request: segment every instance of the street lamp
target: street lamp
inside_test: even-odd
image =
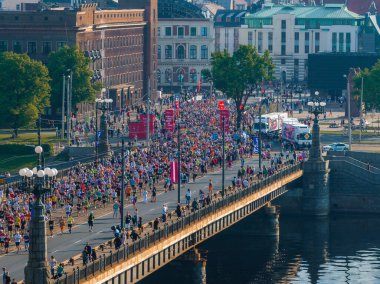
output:
[[[351,105],[350,90],[350,83],[349,76],[347,75],[343,75],[343,77],[347,79],[347,99],[348,117],[348,127],[349,145],[349,150],[351,150],[352,139],[352,135],[351,118],[351,108],[350,103]]]
[[[112,99],[104,98],[100,98],[95,100],[96,104],[96,109],[98,109],[102,111],[102,113],[100,121],[100,132],[101,130],[100,140],[98,144],[98,133],[96,133],[96,145],[97,149],[96,153],[98,156],[99,152],[102,155],[110,156],[111,154],[108,139],[108,126],[106,114],[111,108],[113,100]],[[98,159],[98,157],[95,158]]]
[[[320,131],[318,116],[319,115],[323,113],[325,113],[325,108],[326,104],[325,102],[320,100],[319,93],[320,92],[316,91],[314,96],[311,101],[310,100],[307,104],[309,108],[308,111],[310,114],[314,114],[314,119],[312,141],[312,146],[310,150],[310,159],[317,159],[315,160],[321,159],[321,151],[319,135]]]
[[[46,193],[54,190],[54,186],[55,178],[58,172],[55,168],[49,169],[51,168],[41,166],[41,156],[44,149],[40,146],[35,146],[35,152],[38,156],[38,165],[32,170],[25,168],[19,170],[19,174],[22,178],[20,189],[25,192],[34,194],[35,200],[32,213],[31,220],[29,224],[30,239],[30,243],[28,261],[24,271],[25,283],[28,284],[38,283],[49,284],[51,278],[47,255],[47,241],[45,215],[45,207],[42,201],[42,196]]]
[[[180,132],[181,126],[181,121],[179,118],[177,121],[178,126],[177,127],[178,132],[177,141],[177,149],[178,153],[177,157],[178,171],[178,196],[177,200],[179,204],[180,202],[180,197],[181,183],[181,179],[180,175],[181,171],[181,153],[180,144],[180,140],[181,130]]]

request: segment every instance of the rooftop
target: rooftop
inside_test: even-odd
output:
[[[363,18],[359,14],[349,11],[345,5],[341,4],[327,4],[324,6],[316,6],[286,5],[282,5],[264,4],[263,9],[255,13],[247,15],[247,17],[258,18],[271,18],[275,15],[282,14],[293,14],[296,18],[307,19],[318,19],[322,18],[326,19],[348,19],[353,20]]]

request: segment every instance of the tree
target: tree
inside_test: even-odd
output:
[[[367,68],[358,73],[358,75],[354,77],[354,81],[355,87],[359,90],[361,90],[361,78],[363,77],[364,86],[363,91],[363,100],[368,107],[373,108],[380,109],[380,60],[370,69]]]
[[[51,91],[49,84],[50,79],[47,67],[40,62],[33,60],[25,54],[18,54],[11,52],[0,53],[0,103],[2,110],[0,113],[0,127],[13,129],[17,137],[17,130],[21,127],[26,127],[35,125],[39,113],[42,113],[45,107],[49,106],[50,91]]]
[[[238,50],[235,51],[232,56],[225,50],[224,52],[216,52],[212,54],[212,68],[210,73],[206,71],[201,75],[206,78],[211,77],[214,84],[215,88],[220,90],[235,102],[237,113],[237,118],[236,125],[237,129],[241,129],[242,114],[248,98],[263,80],[270,80],[272,76],[271,75],[274,67],[271,60],[269,52],[267,51],[262,55],[258,54],[256,48],[248,45],[241,45]]]
[[[67,46],[67,45],[52,53],[49,55],[48,66],[49,72],[52,79],[51,83],[52,95],[51,99],[52,113],[55,114],[57,109],[61,109],[62,105],[63,74],[66,74],[71,69],[73,76],[72,80],[73,84],[72,89],[72,105],[75,109],[76,104],[85,101],[93,102],[95,99],[95,92],[100,90],[100,84],[91,84],[91,77],[93,73],[90,69],[90,59],[84,56],[84,53],[79,50],[76,46]]]

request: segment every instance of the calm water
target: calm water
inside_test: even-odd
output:
[[[336,216],[321,220],[310,220],[294,218],[280,218],[280,238],[260,237],[253,235],[251,229],[258,217],[253,215],[226,231],[221,233],[198,246],[205,261],[205,265],[184,260],[175,260],[140,283],[146,284],[169,283],[191,284],[204,283],[212,284],[271,283],[380,283],[380,219],[375,216],[356,215],[346,216]]]

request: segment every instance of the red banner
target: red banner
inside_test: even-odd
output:
[[[146,127],[141,123],[133,122],[128,124],[129,130],[129,138],[132,139],[146,139]]]
[[[171,161],[170,164],[170,179],[172,183],[177,183],[178,181],[178,163],[175,161]]]
[[[219,101],[219,108],[220,110],[224,110],[225,109],[224,102],[225,101]]]
[[[166,131],[172,133],[174,130],[175,123],[174,122],[174,110],[172,109],[169,109],[165,110],[165,127]]]
[[[225,123],[224,127],[226,133],[227,132],[229,131],[229,110],[220,110],[220,128],[222,132],[223,130],[223,117],[224,119],[224,125]]]

